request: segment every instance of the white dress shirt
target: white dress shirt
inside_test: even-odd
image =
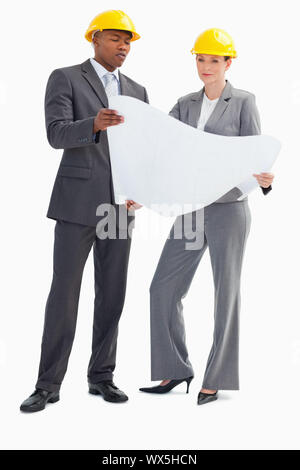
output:
[[[213,111],[219,99],[219,98],[212,100],[209,99],[204,92],[202,105],[201,109],[201,113],[198,121],[197,128],[201,130],[204,130],[205,125]]]
[[[119,69],[116,68],[113,72],[109,72],[107,69],[94,59],[90,57],[90,61],[94,68],[104,87],[105,89],[106,83],[104,77],[105,74],[109,73],[113,73],[115,76],[117,80],[118,86],[118,92],[119,96],[121,93],[120,84],[119,73]]]

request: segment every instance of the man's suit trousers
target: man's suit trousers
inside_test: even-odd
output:
[[[239,389],[239,369],[238,365],[239,339],[240,285],[242,264],[245,247],[251,223],[251,215],[247,200],[222,203],[213,203],[200,210],[205,212],[203,217],[204,227],[203,244],[200,249],[186,250],[186,243],[191,242],[190,238],[174,239],[174,227],[178,222],[178,217],[172,228],[161,255],[150,289],[151,329],[151,380],[179,379],[195,375],[189,358],[186,345],[182,301],[187,293],[199,263],[208,246],[212,266],[215,292],[214,321],[214,329],[213,342],[207,363],[203,383],[203,388],[215,390],[225,389],[234,390]],[[192,312],[196,314],[201,314],[201,298],[199,298],[199,312]],[[206,292],[199,292],[200,296],[204,296]]]
[[[95,293],[92,352],[88,367],[88,380],[93,383],[112,378],[115,367],[118,329],[118,323],[123,307],[125,296],[128,262],[131,242],[131,238],[103,239],[98,238],[96,234],[96,227],[89,226],[57,220],[55,227],[55,235],[53,265],[53,278],[51,288],[46,305],[39,371],[36,387],[50,391],[55,391],[59,390],[66,371],[75,333],[79,298],[83,271],[87,258],[92,247],[94,259]]]

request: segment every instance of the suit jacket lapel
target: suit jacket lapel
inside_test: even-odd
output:
[[[121,95],[131,96],[132,97],[136,97],[136,94],[134,90],[125,76],[119,71],[120,86],[121,90]]]
[[[104,106],[108,108],[108,99],[103,85],[89,59],[82,64],[81,63],[82,74],[89,83]],[[122,95],[130,96],[135,97],[135,92],[127,79],[123,74],[119,72],[120,86]]]
[[[228,105],[228,103],[231,97],[231,85],[228,80],[226,80],[226,84],[220,97],[215,107],[215,108],[207,121],[205,127],[204,126],[204,131],[208,131],[209,129],[213,130],[215,128],[226,109]]]
[[[194,127],[197,127],[197,125],[200,115],[203,99],[204,88],[194,95],[194,96],[191,100],[188,107],[188,124]]]
[[[84,77],[89,83],[102,103],[105,107],[108,107],[108,99],[103,85],[89,59],[82,64],[81,63],[82,73]]]
[[[223,114],[228,105],[228,101],[230,100],[231,96],[231,85],[227,79],[226,84],[214,110],[210,116],[205,126],[204,130],[213,129],[216,125]],[[188,122],[191,126],[196,127],[200,116],[205,86],[199,92],[194,95],[189,104],[188,113]]]

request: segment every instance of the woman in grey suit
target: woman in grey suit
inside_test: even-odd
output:
[[[143,392],[164,394],[182,382],[187,381],[187,393],[194,374],[185,342],[185,332],[181,300],[187,293],[199,263],[207,247],[209,247],[215,290],[214,331],[212,347],[208,359],[201,390],[198,395],[198,404],[203,404],[217,399],[218,390],[239,390],[238,361],[240,294],[240,282],[243,256],[251,222],[251,216],[247,197],[238,201],[238,197],[243,193],[236,187],[202,210],[202,221],[203,241],[200,249],[186,249],[187,240],[184,235],[181,239],[174,238],[174,230],[181,217],[177,218],[163,249],[150,289],[151,305],[151,380],[163,380],[158,386],[139,388]],[[190,125],[210,133],[231,136],[244,136],[260,134],[260,120],[253,93],[234,88],[225,77],[225,73],[229,68],[236,53],[232,39],[225,31],[218,29],[210,29],[199,35],[191,52],[196,54],[196,62],[199,76],[204,85],[201,91],[182,96],[171,111],[170,115]],[[271,173],[254,174],[265,195],[272,189],[271,184],[275,175]],[[196,219],[197,211],[192,213],[194,225]],[[195,230],[202,230],[197,225]]]

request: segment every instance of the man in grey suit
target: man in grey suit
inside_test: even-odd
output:
[[[120,94],[134,97],[148,103],[148,96],[145,88],[118,71],[130,50],[131,41],[140,39],[131,20],[123,11],[111,10],[98,15],[91,23],[85,36],[93,44],[95,56],[81,64],[54,70],[49,77],[45,98],[45,113],[48,142],[53,147],[64,151],[55,181],[47,216],[56,220],[55,230],[53,279],[45,310],[45,319],[38,378],[35,391],[21,405],[21,411],[33,412],[43,410],[46,404],[58,401],[61,384],[66,371],[75,333],[79,297],[83,270],[90,251],[93,246],[95,274],[95,295],[92,352],[88,368],[89,393],[98,394],[109,402],[125,402],[129,398],[113,383],[113,372],[115,368],[118,324],[124,303],[128,262],[131,242],[130,233],[119,222],[121,215],[125,213],[126,227],[132,226],[134,216],[128,213],[124,204],[116,205],[114,194],[106,127],[123,123],[123,117],[118,115],[117,111],[108,109],[108,95]],[[98,214],[102,204],[109,205],[116,216],[116,226],[119,230],[115,238],[97,237],[96,228],[101,218]]]

